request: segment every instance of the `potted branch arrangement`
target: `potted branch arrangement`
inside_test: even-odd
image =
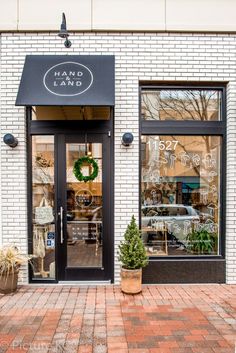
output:
[[[132,216],[131,222],[127,227],[126,231],[124,235],[124,241],[121,242],[119,246],[119,260],[122,264],[121,273],[121,289],[124,293],[131,294],[136,294],[141,292],[142,288],[142,268],[148,265],[148,258],[146,252],[141,236],[140,232],[136,223],[134,216]]]
[[[4,247],[0,248],[0,293],[6,294],[11,293],[16,291],[17,287],[19,270],[21,265],[28,262],[32,257],[28,255],[23,255],[19,252],[18,248],[12,245],[4,246]]]

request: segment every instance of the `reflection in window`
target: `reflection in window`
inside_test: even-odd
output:
[[[142,197],[141,201],[142,235],[149,256],[168,255],[219,255],[219,223],[220,201],[220,167],[221,137],[217,136],[142,136],[142,181],[141,185]]]
[[[33,260],[33,278],[40,278],[55,279],[55,233],[54,210],[54,136],[32,136],[32,199],[33,215],[32,213],[33,226],[32,243],[33,253],[35,257]]]
[[[186,120],[209,121],[216,121],[220,120],[221,91],[217,90],[180,90],[182,89],[174,90],[158,89],[160,90],[143,90],[141,100],[142,119],[147,120]]]

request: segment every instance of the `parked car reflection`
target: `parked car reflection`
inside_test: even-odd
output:
[[[155,228],[158,223],[165,222],[165,226],[167,227],[169,236],[170,238],[172,235],[172,240],[175,239],[180,242],[184,244],[187,235],[191,230],[194,224],[200,223],[201,218],[199,212],[191,206],[178,204],[160,204],[158,205],[150,205],[142,207],[142,229],[148,229],[146,227]]]

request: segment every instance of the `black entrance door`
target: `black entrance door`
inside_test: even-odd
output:
[[[57,237],[58,241],[57,248],[57,257],[58,279],[62,281],[72,280],[75,281],[87,281],[110,280],[112,277],[112,252],[113,243],[111,237],[111,209],[110,154],[110,139],[108,134],[90,134],[85,133],[77,135],[72,135],[58,134],[57,195]],[[85,181],[81,181],[76,178],[74,171],[75,162],[83,156],[87,156],[98,165],[98,174],[94,180]],[[94,170],[94,163],[83,162],[81,172],[83,176],[88,176],[92,174]]]

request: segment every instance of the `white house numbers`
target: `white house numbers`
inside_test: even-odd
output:
[[[147,143],[147,144],[149,147],[149,148],[162,151],[164,150],[169,151],[176,150],[177,144],[178,146],[178,141],[176,140],[149,140]]]

